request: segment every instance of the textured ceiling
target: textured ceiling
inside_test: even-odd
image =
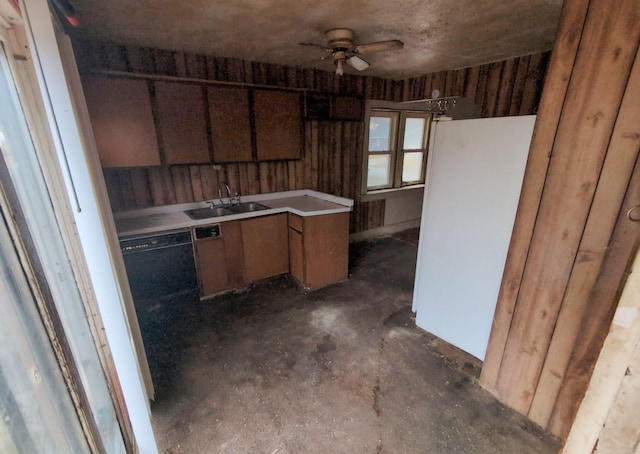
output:
[[[372,66],[359,74],[398,79],[444,70],[471,66],[551,49],[556,31],[562,0],[350,0],[225,0],[71,0],[80,21],[80,28],[74,32],[83,37],[171,50],[187,51],[217,56],[332,70],[331,60],[321,61],[323,50],[299,46],[298,41],[325,44],[324,31],[333,28],[352,28],[356,33],[356,44],[399,38],[406,45],[401,50],[363,55]],[[346,72],[358,72],[347,67]]]

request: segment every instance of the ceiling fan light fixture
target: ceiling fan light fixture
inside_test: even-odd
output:
[[[348,58],[347,58],[346,62],[355,69],[359,71],[362,71],[366,69],[370,66],[369,63],[359,57],[354,55]]]
[[[343,63],[344,59],[337,59],[336,62],[336,75],[341,76],[344,74]]]

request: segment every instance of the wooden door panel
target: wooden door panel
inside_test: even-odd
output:
[[[256,140],[256,151],[258,160],[299,159],[301,154],[301,117],[300,98],[298,93],[291,92],[260,90],[254,90],[254,109]]]
[[[148,86],[146,81],[129,79],[114,79],[92,76],[83,76],[82,83],[94,135],[100,158],[102,167],[121,167],[154,166],[160,165],[160,157],[156,137]]]
[[[154,83],[157,108],[158,129],[166,164],[210,163],[209,149],[207,133],[207,122],[205,114],[205,104],[203,94],[203,87],[199,85],[157,81]]]
[[[305,282],[304,265],[303,238],[303,234],[289,227],[288,236],[289,234],[289,248],[290,274],[295,278],[301,282]]]
[[[244,277],[246,283],[289,272],[287,214],[259,217],[242,221],[241,223],[244,261]]]
[[[210,116],[214,162],[218,163],[225,162],[247,162],[253,160],[251,133],[249,96],[248,90],[243,88],[208,87],[209,116]]]
[[[207,238],[209,239],[198,240],[195,242],[196,262],[201,292],[201,296],[205,296],[217,293],[230,288],[227,274],[225,258],[225,247],[222,238]]]

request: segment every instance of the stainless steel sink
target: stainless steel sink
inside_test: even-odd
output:
[[[235,205],[223,207],[216,207],[210,208],[208,207],[190,210],[184,211],[191,219],[198,220],[229,215],[243,213],[253,212],[268,209],[268,207],[255,202],[246,202],[238,205]]]
[[[240,204],[227,207],[226,208],[235,213],[242,213],[258,211],[268,209],[268,207],[255,202],[246,202]]]
[[[196,209],[184,211],[191,219],[198,220],[234,214],[233,212],[226,208],[222,207],[216,207],[212,208],[207,207],[203,208]]]

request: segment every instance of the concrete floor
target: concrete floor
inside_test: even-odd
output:
[[[313,292],[304,292],[288,277],[277,278],[241,291],[200,302],[170,301],[155,305],[140,317],[157,393],[152,411],[156,436],[162,453],[551,453],[559,450],[559,442],[522,416],[505,407],[476,383],[481,363],[415,326],[410,307],[416,256],[416,245],[392,237],[353,244],[351,251],[350,278],[346,282]]]

